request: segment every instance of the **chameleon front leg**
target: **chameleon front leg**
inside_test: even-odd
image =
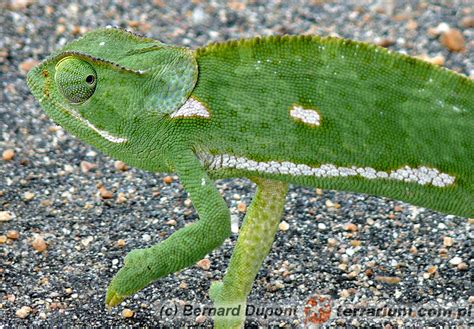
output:
[[[210,296],[217,308],[223,307],[240,308],[239,316],[215,317],[215,328],[238,328],[242,326],[245,316],[246,299],[250,292],[253,282],[264,259],[269,252],[282,214],[286,193],[288,189],[288,184],[283,182],[262,179],[258,179],[256,194],[245,217],[227,272],[222,282],[213,283],[210,290]]]
[[[126,297],[142,289],[154,280],[192,265],[221,244],[230,234],[230,214],[225,202],[193,153],[181,153],[175,160],[176,170],[185,189],[187,190],[200,219],[191,225],[181,229],[174,233],[164,241],[149,248],[132,250],[126,257],[123,266],[112,280],[107,290],[106,303],[109,307],[117,305]]]

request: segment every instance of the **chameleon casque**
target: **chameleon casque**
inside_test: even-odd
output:
[[[256,195],[247,213],[224,281],[211,285],[210,296],[217,305],[244,304],[260,265],[269,251],[281,216],[288,183],[384,196],[451,214],[468,217],[474,217],[474,82],[460,74],[375,46],[343,39],[312,36],[275,36],[213,44],[194,50],[169,45],[116,28],[105,28],[90,32],[51,55],[28,74],[28,84],[33,94],[52,119],[71,133],[109,155],[141,169],[156,172],[177,172],[200,218],[192,225],[182,228],[160,243],[149,248],[134,250],[127,255],[123,268],[116,274],[107,291],[106,304],[113,306],[158,278],[190,266],[220,245],[230,234],[230,215],[226,204],[214,185],[213,179],[229,177],[247,177],[257,184]],[[217,319],[216,326],[239,326],[240,319]]]

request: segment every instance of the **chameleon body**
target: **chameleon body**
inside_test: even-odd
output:
[[[32,92],[53,120],[75,135],[113,157],[145,170],[177,172],[200,217],[199,221],[178,231],[161,243],[150,248],[132,251],[109,288],[107,302],[111,306],[156,279],[190,265],[221,244],[230,233],[229,212],[212,179],[228,177],[247,177],[257,182],[259,193],[245,219],[248,228],[231,262],[228,280],[211,291],[215,301],[228,301],[238,295],[238,302],[244,302],[259,265],[268,251],[272,238],[260,248],[248,247],[245,242],[256,242],[250,231],[269,219],[265,214],[280,217],[287,183],[381,195],[447,213],[468,217],[474,217],[474,83],[466,77],[407,56],[391,53],[382,48],[348,40],[310,36],[265,37],[215,44],[193,50],[168,45],[124,31],[110,28],[92,31],[53,54],[28,74],[28,83]],[[245,265],[242,255],[261,254],[252,265]],[[234,284],[239,276],[251,279],[245,288]],[[252,271],[242,272],[244,266],[253,267]],[[274,198],[269,197],[273,188]]]

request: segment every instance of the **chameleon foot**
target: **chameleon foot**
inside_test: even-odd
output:
[[[126,257],[124,261],[124,265],[114,277],[111,282],[107,290],[106,299],[106,305],[109,307],[113,307],[117,305],[126,297],[142,289],[155,279],[156,279],[157,273],[156,269],[159,269],[159,260],[155,259],[153,264],[149,261],[152,259],[150,248],[146,249],[136,249],[131,251]]]

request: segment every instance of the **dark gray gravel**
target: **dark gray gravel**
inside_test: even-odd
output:
[[[390,49],[413,55],[442,56],[446,67],[474,77],[473,1],[357,1],[274,1],[268,4],[262,1],[236,2],[173,1],[156,0],[146,4],[136,1],[88,1],[66,4],[60,1],[10,0],[0,2],[0,152],[13,148],[16,154],[11,161],[0,160],[0,217],[13,215],[9,221],[0,222],[0,327],[48,325],[128,325],[141,326],[197,324],[195,316],[180,321],[160,317],[160,304],[167,301],[209,304],[208,289],[211,281],[221,278],[227,266],[236,235],[209,256],[211,264],[209,271],[194,267],[162,279],[109,312],[104,306],[105,289],[128,251],[157,242],[197,218],[176,176],[170,185],[163,182],[164,175],[133,170],[121,171],[115,168],[113,160],[102,155],[55,126],[46,116],[28,91],[24,78],[31,59],[40,60],[66,42],[93,28],[109,25],[125,27],[165,42],[194,47],[215,41],[269,34],[302,34],[333,35],[389,45]],[[438,213],[396,201],[362,195],[292,187],[288,196],[284,218],[289,225],[288,230],[278,232],[274,246],[258,276],[250,299],[261,305],[283,301],[302,310],[307,298],[316,293],[330,294],[334,304],[362,305],[366,303],[416,306],[430,302],[444,306],[459,303],[472,306],[472,220]],[[459,320],[444,318],[402,318],[354,319],[337,316],[326,324],[353,325],[383,324],[387,326],[461,324],[467,326],[472,317]],[[235,179],[217,182],[231,208],[234,219],[244,216],[237,209],[238,202],[249,204],[254,188],[248,181]],[[440,43],[436,32],[446,26],[460,29],[465,39],[465,52],[451,52]],[[47,249],[39,254],[31,245],[37,234],[47,242]],[[294,319],[269,322],[288,327],[301,324],[302,314]],[[112,193],[112,199],[103,199],[98,192],[100,185]],[[379,282],[380,276],[400,278],[400,283]],[[135,312],[132,318],[124,318],[121,311],[126,308]],[[264,325],[268,322],[249,320],[248,326]],[[213,324],[209,318],[199,318],[205,327]],[[119,239],[127,241],[123,248],[116,246]],[[10,230],[18,231],[19,239],[9,239],[15,235]]]

